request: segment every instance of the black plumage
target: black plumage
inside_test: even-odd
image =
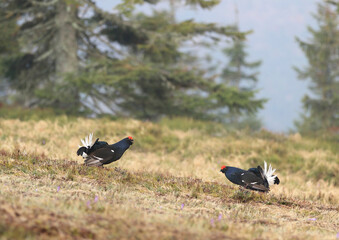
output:
[[[91,142],[93,134],[92,134],[87,137],[82,142],[84,146],[82,146],[78,149],[77,154],[83,156],[84,160],[85,158],[84,164],[88,166],[102,166],[111,163],[120,159],[124,153],[133,143],[133,137],[127,137],[118,142],[114,144],[109,145],[106,141],[101,141],[100,142],[98,138],[92,145]]]
[[[265,171],[259,166],[256,168],[251,168],[246,171],[242,169],[234,167],[229,167],[223,166],[220,171],[223,172],[228,180],[235,184],[242,186],[247,189],[263,192],[268,192],[270,189],[270,185],[281,183],[279,179],[276,175],[273,175],[274,171],[270,165],[268,171],[266,165],[265,161]]]
[[[108,143],[104,141],[99,141],[99,139],[98,137],[92,147],[89,146],[85,147],[84,146],[79,148],[77,152],[78,157],[79,155],[83,156],[83,153],[86,153],[88,155],[96,150],[105,146],[108,146]]]

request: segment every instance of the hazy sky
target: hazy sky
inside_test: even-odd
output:
[[[260,69],[259,81],[257,86],[260,90],[258,96],[269,99],[264,109],[258,113],[264,123],[265,128],[275,131],[283,132],[293,127],[293,121],[297,119],[302,109],[301,99],[307,90],[307,82],[298,80],[295,72],[292,67],[295,66],[301,67],[307,64],[306,58],[301,51],[295,40],[296,36],[304,40],[308,39],[310,36],[306,29],[308,25],[315,26],[315,22],[311,14],[316,12],[318,1],[314,0],[234,0],[222,0],[220,4],[212,9],[208,10],[203,10],[199,8],[194,9],[186,6],[178,6],[177,15],[178,20],[193,19],[204,22],[213,22],[225,25],[234,23],[235,19],[235,6],[237,6],[240,29],[243,31],[250,30],[255,31],[248,38],[247,42],[249,55],[249,60],[263,60]],[[98,5],[108,11],[112,10],[114,5],[113,1],[103,0],[98,0]],[[226,62],[221,53],[216,51],[212,56],[220,61]]]

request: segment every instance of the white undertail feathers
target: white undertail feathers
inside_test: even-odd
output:
[[[91,133],[83,139],[81,139],[81,141],[83,145],[84,146],[80,146],[79,144],[79,148],[84,147],[88,149],[89,149],[94,145],[93,140],[93,133]],[[84,151],[82,155],[84,157],[86,157],[87,155]]]
[[[265,160],[264,162],[264,175],[265,175],[267,180],[269,184],[269,186],[273,185],[276,177],[277,176],[272,174],[277,170],[272,168],[271,164],[270,163],[268,170],[267,168],[267,164]]]

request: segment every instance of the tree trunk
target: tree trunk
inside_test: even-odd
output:
[[[55,17],[57,30],[55,37],[55,46],[56,68],[56,73],[59,79],[66,73],[76,73],[78,69],[77,47],[77,42],[76,29],[72,27],[72,23],[76,20],[77,15],[77,11],[75,6],[70,4],[66,4],[65,0],[59,0],[57,4],[57,12]]]
[[[77,38],[77,32],[73,25],[73,24],[77,19],[77,9],[75,5],[67,2],[66,0],[59,0],[56,4],[56,14],[55,19],[56,31],[54,40],[55,68],[55,77],[53,80],[53,84],[56,88],[52,90],[52,101],[49,105],[59,109],[62,109],[68,112],[75,112],[79,110],[80,102],[80,98],[78,89],[65,81],[65,76],[68,74],[76,74],[78,70],[79,65],[77,53],[78,49]],[[71,97],[72,101],[68,101]]]

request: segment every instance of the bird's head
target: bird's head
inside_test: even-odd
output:
[[[130,143],[131,146],[133,143],[133,138],[130,136],[127,137],[129,143]]]
[[[227,171],[227,167],[224,165],[222,166],[220,171],[224,173]]]

